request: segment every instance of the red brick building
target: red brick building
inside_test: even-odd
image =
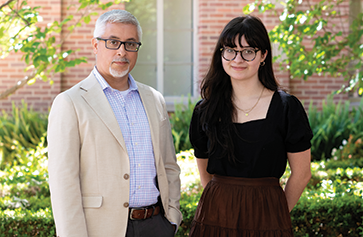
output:
[[[140,22],[143,29],[143,37],[137,65],[131,73],[136,80],[149,84],[163,93],[172,111],[173,102],[180,102],[181,95],[185,96],[189,93],[196,97],[198,96],[198,82],[207,71],[215,44],[221,31],[227,22],[234,17],[242,15],[243,6],[253,1],[241,0],[132,0],[131,2],[114,5],[111,9],[119,8],[128,10],[136,16]],[[53,85],[42,81],[37,81],[34,85],[26,86],[4,100],[0,100],[0,110],[10,111],[12,102],[18,104],[23,100],[38,111],[47,112],[55,96],[59,93],[69,88],[89,75],[95,63],[95,58],[92,50],[91,41],[93,35],[94,23],[98,16],[93,16],[91,23],[75,30],[66,40],[62,49],[80,49],[72,57],[84,56],[88,58],[88,63],[83,63],[61,74],[52,75]],[[304,102],[306,107],[312,101],[319,106],[324,98],[333,91],[339,89],[342,84],[348,84],[341,78],[314,75],[306,81],[299,79],[291,79],[288,71],[281,71],[276,63],[275,68],[276,76],[282,85]],[[69,22],[61,33],[55,37],[60,42],[67,34],[67,26],[73,24],[81,12],[76,12],[78,6],[68,7],[78,1],[68,0],[28,0],[28,4],[32,6],[42,6],[39,13],[43,18],[43,25],[55,21],[62,21],[67,15],[74,15],[74,22]],[[5,91],[25,76],[24,70],[26,66],[19,54],[13,54],[0,61],[0,91]],[[278,23],[278,17],[267,14],[253,13],[261,18],[269,31]],[[349,95],[343,94],[335,96],[336,100],[349,100]],[[349,13],[349,1],[338,10]],[[278,53],[277,47],[274,46],[273,54]],[[103,10],[96,10],[101,15]],[[310,3],[318,1],[311,0]]]

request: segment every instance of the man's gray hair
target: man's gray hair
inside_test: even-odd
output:
[[[112,10],[105,13],[100,16],[96,22],[94,33],[94,37],[101,37],[105,31],[106,25],[108,23],[122,23],[135,25],[137,28],[137,32],[139,40],[141,43],[142,34],[142,30],[140,25],[138,21],[135,16],[134,16],[130,13],[128,11],[116,9],[117,10]]]

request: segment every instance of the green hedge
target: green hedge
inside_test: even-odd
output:
[[[363,201],[362,197],[346,195],[341,197],[332,199],[319,197],[309,198],[302,198],[291,213],[292,221],[295,237],[326,236],[330,237],[337,236],[363,236],[363,230],[362,221],[363,215]],[[46,237],[55,236],[55,227],[50,209],[40,210],[34,213],[28,210],[19,209],[0,211],[0,237],[21,236],[27,237],[34,236],[44,236]],[[182,195],[181,208],[184,218],[183,222],[178,232],[177,236],[187,236],[191,222],[194,216],[199,195],[190,195],[185,192]]]
[[[32,212],[28,210],[18,209],[10,210],[0,211],[0,237],[30,237],[34,236],[41,237],[50,237],[55,236],[55,226],[51,211],[49,209],[39,210],[36,212]]]
[[[292,210],[291,214],[295,237],[326,236],[330,237],[347,236],[363,236],[363,228],[362,224],[363,218],[363,198],[355,195],[351,196],[345,195],[340,197],[331,199],[318,197],[312,198],[301,198],[297,206]]]

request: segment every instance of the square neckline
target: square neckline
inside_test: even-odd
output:
[[[241,123],[237,122],[233,122],[233,124],[238,125],[246,125],[244,124],[259,122],[267,120],[271,113],[271,109],[272,105],[277,93],[278,93],[278,90],[276,90],[272,96],[272,98],[271,98],[269,106],[267,111],[266,114],[265,118],[263,118],[251,120],[244,122]]]

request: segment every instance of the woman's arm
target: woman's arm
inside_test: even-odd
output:
[[[287,199],[289,211],[291,211],[298,201],[304,189],[308,183],[311,177],[311,171],[310,167],[311,157],[310,149],[305,151],[296,153],[288,153],[288,159],[291,171],[291,175],[288,180],[285,187],[285,194]]]
[[[200,174],[201,183],[204,189],[205,187],[212,178],[214,176],[210,174],[207,171],[208,159],[202,159],[196,158],[197,163],[199,172]]]

